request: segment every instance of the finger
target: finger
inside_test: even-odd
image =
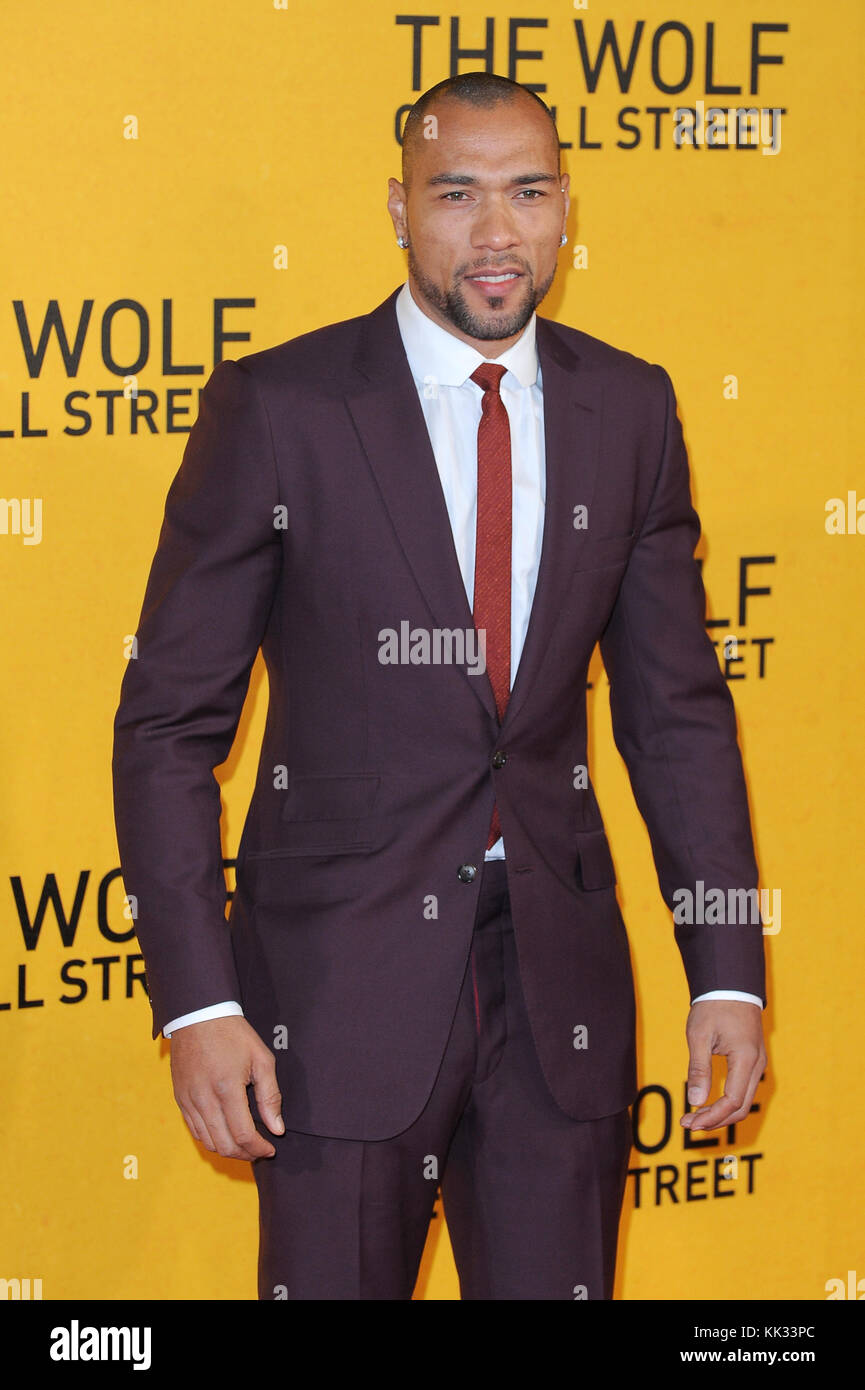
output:
[[[710,1092],[712,1079],[711,1046],[711,1035],[707,1032],[698,1034],[689,1038],[689,1067],[687,1081],[688,1102],[692,1107],[704,1104]]]
[[[734,1122],[733,1117],[742,1118],[743,1113],[742,1109],[755,1066],[755,1055],[752,1048],[728,1055],[726,1082],[723,1095],[711,1106],[697,1111],[689,1117],[691,1122],[688,1127],[692,1129],[709,1129],[723,1126]]]
[[[223,1110],[222,1098],[216,1089],[210,1088],[191,1097],[191,1102],[209,1139],[208,1148],[224,1157],[236,1157],[245,1158],[246,1155],[237,1150],[228,1128]]]
[[[729,1123],[737,1123],[745,1118],[750,1113],[755,1093],[764,1071],[766,1059],[762,1057],[757,1060],[751,1073],[740,1110],[730,1117]]]
[[[274,1145],[256,1129],[247,1101],[245,1088],[241,1087],[239,1091],[223,1098],[223,1111],[228,1131],[237,1150],[238,1155],[250,1160],[262,1157],[273,1157],[276,1151]]]
[[[182,1102],[178,1099],[178,1104],[190,1131],[194,1138],[206,1148],[215,1153],[216,1148],[208,1129],[199,1111],[190,1101]]]
[[[221,1156],[250,1160],[254,1158],[275,1156],[275,1148],[255,1128],[246,1099],[245,1084],[241,1081],[222,1080],[213,1086],[208,1109],[202,1108],[202,1113]]]
[[[221,1157],[245,1159],[247,1155],[236,1146],[222,1114],[215,1109],[207,1113],[206,1120],[215,1144],[215,1150]]]
[[[281,1134],[285,1133],[285,1125],[281,1113],[282,1098],[276,1080],[275,1063],[269,1053],[265,1061],[254,1063],[252,1077],[253,1087],[256,1104],[262,1119],[272,1133]]]
[[[721,1097],[710,1107],[694,1112],[687,1118],[690,1122],[686,1127],[692,1130],[710,1130],[716,1128],[722,1128],[733,1122],[732,1117],[739,1104],[725,1097]]]

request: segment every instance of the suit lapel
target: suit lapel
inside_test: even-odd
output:
[[[424,416],[398,328],[395,306],[398,290],[364,319],[354,365],[362,380],[347,396],[347,403],[396,534],[437,627],[468,632],[474,625],[460,570],[444,496]],[[471,675],[465,665],[459,666],[462,673],[492,719],[497,722],[495,701],[488,674]]]
[[[536,318],[536,340],[543,381],[546,492],[541,554],[537,581],[526,637],[505,715],[503,729],[508,729],[521,709],[540,668],[564,602],[579,552],[588,532],[574,527],[574,508],[582,503],[591,511],[599,465],[601,388],[580,365],[580,357],[557,336],[547,319]]]
[[[445,501],[421,405],[402,344],[395,312],[396,289],[379,307],[364,317],[354,363],[358,381],[346,394],[347,403],[394,529],[437,627],[467,631],[474,625],[461,574]],[[537,583],[525,642],[502,727],[507,729],[524,703],[540,667],[562,605],[585,532],[574,528],[574,508],[581,503],[590,507],[597,478],[599,457],[601,389],[578,369],[579,357],[556,334],[547,320],[537,318],[536,341],[543,377],[546,493],[542,545]],[[494,723],[498,720],[489,676],[471,675],[464,664],[460,669]]]

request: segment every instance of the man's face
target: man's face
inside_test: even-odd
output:
[[[438,138],[418,141],[408,193],[396,179],[390,179],[389,209],[397,232],[409,240],[409,278],[412,295],[429,316],[488,357],[498,356],[516,340],[551,286],[568,210],[568,176],[558,173],[558,149],[550,121],[530,97],[519,98],[485,109],[446,99],[435,104],[428,113],[436,117]]]

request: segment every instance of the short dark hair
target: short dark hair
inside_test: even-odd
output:
[[[404,124],[402,142],[402,183],[407,187],[415,152],[423,134],[424,118],[429,108],[438,100],[445,98],[478,107],[489,108],[503,102],[511,103],[520,95],[528,97],[537,102],[548,118],[558,153],[560,145],[555,119],[546,104],[536,94],[520,84],[500,75],[483,71],[474,71],[453,76],[438,83],[422,94],[410,109]]]

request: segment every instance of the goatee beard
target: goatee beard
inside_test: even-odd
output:
[[[420,292],[446,319],[467,336],[481,341],[499,341],[518,335],[526,326],[538,304],[542,302],[552,283],[555,272],[536,290],[531,274],[526,273],[523,277],[527,285],[521,301],[508,315],[489,320],[472,311],[465,299],[460,281],[446,291],[427,277],[419,267],[410,244],[408,258],[408,267]],[[491,310],[499,310],[504,301],[502,297],[496,296],[487,300]]]

